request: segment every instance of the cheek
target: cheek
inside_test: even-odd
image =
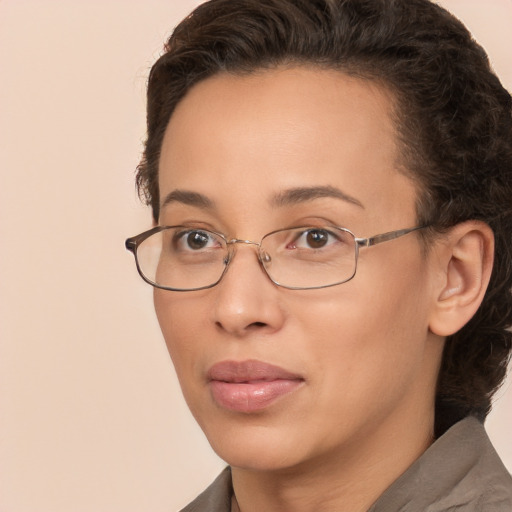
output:
[[[352,393],[354,402],[361,398],[360,393],[377,397],[385,392],[393,395],[393,389],[397,392],[413,379],[422,366],[428,334],[428,303],[426,299],[425,281],[417,269],[404,275],[403,268],[399,279],[390,269],[387,279],[373,280],[370,272],[366,273],[365,279],[354,280],[330,292],[331,296],[324,295],[324,299],[312,301],[303,315],[300,329],[306,333],[305,341],[311,354],[315,354],[315,365],[323,372],[318,371],[328,388],[343,387],[344,400],[349,400]]]
[[[205,384],[203,371],[205,366],[204,358],[213,342],[207,331],[207,321],[209,317],[205,308],[208,300],[200,300],[191,293],[186,294],[155,289],[154,294],[154,303],[157,316],[183,395],[193,415],[200,424],[205,408],[209,409],[206,403],[208,394],[205,394]]]
[[[183,293],[154,289],[154,302],[156,314],[170,355],[176,370],[179,379],[182,385],[186,384],[187,377],[192,376],[194,369],[194,362],[197,362],[197,352],[202,350],[202,343],[207,342],[204,323],[206,316],[200,312],[200,301],[193,300],[190,295],[186,296]]]

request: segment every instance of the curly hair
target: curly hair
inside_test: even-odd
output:
[[[432,225],[430,237],[470,218],[483,221],[491,227],[495,236],[495,258],[491,281],[481,307],[468,324],[447,339],[438,382],[436,409],[436,431],[438,435],[456,421],[470,414],[484,420],[490,409],[492,396],[505,378],[512,347],[512,144],[512,99],[490,67],[486,53],[473,39],[462,23],[441,7],[427,0],[210,0],[200,6],[175,29],[165,46],[165,51],[150,71],[147,98],[147,139],[137,175],[138,193],[151,205],[155,222],[159,215],[158,163],[164,133],[175,107],[196,83],[220,72],[243,74],[285,65],[310,65],[337,70],[357,77],[382,83],[393,91],[396,101],[396,131],[405,173],[418,184],[417,216],[419,223]]]

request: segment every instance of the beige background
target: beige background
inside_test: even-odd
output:
[[[139,157],[144,130],[144,89],[147,71],[170,30],[199,0],[97,0],[0,0],[0,508],[0,512],[158,512],[177,510],[198,493],[224,465],[212,453],[184,406],[152,309],[151,289],[137,277],[131,255],[124,251],[124,238],[150,226],[150,213],[138,203],[133,186],[133,171]],[[512,0],[444,0],[444,4],[462,17],[487,49],[504,82],[512,89],[512,30]],[[488,428],[506,464],[512,470],[512,388],[507,384],[488,422]]]

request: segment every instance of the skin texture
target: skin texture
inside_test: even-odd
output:
[[[470,287],[475,297],[469,309],[476,309],[481,286],[477,283],[467,287],[464,263],[453,263],[453,248],[465,236],[466,250],[478,252],[483,243],[478,226],[470,225],[447,237],[425,255],[416,233],[360,251],[357,274],[350,282],[330,288],[299,291],[280,288],[271,282],[260,267],[253,246],[240,246],[222,282],[212,289],[184,293],[154,290],[157,315],[188,405],[216,452],[233,467],[234,488],[241,511],[366,510],[390,483],[396,479],[432,442],[435,385],[445,336],[465,321],[454,300]],[[177,189],[203,194],[212,204],[189,204],[178,199],[162,206],[160,225],[187,224],[220,231],[228,236],[257,241],[272,230],[304,223],[326,222],[349,228],[359,237],[415,226],[415,186],[398,168],[391,95],[378,85],[351,78],[339,72],[301,67],[264,71],[247,76],[218,75],[196,85],[180,103],[170,121],[162,147],[159,182],[162,199]],[[225,409],[213,399],[206,373],[216,362],[258,360],[278,366],[302,377],[301,385],[256,413],[244,413]],[[291,204],[275,205],[275,196],[295,187],[334,186],[363,205],[335,197],[320,197]]]

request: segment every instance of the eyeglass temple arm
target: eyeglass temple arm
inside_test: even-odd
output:
[[[135,253],[136,247],[136,241],[132,238],[128,238],[130,239],[126,239],[125,244],[125,248],[129,251],[133,253]]]
[[[361,247],[369,247],[377,244],[395,239],[403,236],[411,232],[418,230],[423,229],[428,226],[415,226],[417,227],[403,229],[389,232],[377,235],[367,238],[356,238],[356,243]]]
[[[158,232],[165,230],[167,227],[157,226],[153,228],[133,237],[131,237],[125,240],[125,248],[129,251],[133,252],[135,254],[138,245],[146,239]]]

